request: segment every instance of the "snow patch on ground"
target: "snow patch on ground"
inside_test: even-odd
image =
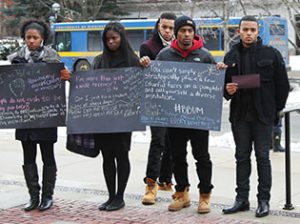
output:
[[[289,64],[291,68],[292,71],[300,71],[300,62],[299,64],[300,60],[300,55],[291,55],[289,59]]]

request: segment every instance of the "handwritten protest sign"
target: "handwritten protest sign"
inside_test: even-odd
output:
[[[24,64],[0,66],[0,128],[42,128],[64,126],[65,122],[66,107],[65,102],[65,87],[60,78],[60,71],[64,65],[59,63],[53,64],[37,63],[39,64]]]
[[[132,67],[128,68],[102,69],[88,71],[76,72],[72,75],[70,82],[70,88],[68,114],[67,127],[68,134],[91,133],[104,133],[125,132],[145,130],[145,126],[139,121],[139,111],[143,82],[143,77],[141,73],[141,68],[137,67]]]
[[[144,70],[144,92],[141,107],[141,121],[148,125],[157,126],[176,127],[209,130],[220,130],[222,109],[223,90],[224,80],[224,70],[216,70],[216,65],[212,64],[194,63],[185,63],[161,61],[151,61],[151,67]]]

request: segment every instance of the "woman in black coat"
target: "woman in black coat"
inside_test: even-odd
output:
[[[29,211],[37,208],[42,211],[48,209],[52,206],[52,197],[56,179],[56,175],[57,169],[54,154],[54,144],[57,140],[57,127],[52,128],[20,129],[16,129],[16,139],[21,141],[23,150],[24,160],[23,170],[30,197],[30,201],[25,205],[24,210]],[[31,19],[23,22],[21,28],[21,36],[25,41],[26,45],[17,52],[12,59],[12,64],[21,63],[38,63],[42,62],[51,63],[57,63],[61,61],[56,51],[51,48],[44,46],[44,42],[48,39],[50,32],[48,25],[40,20]],[[38,180],[38,171],[36,163],[37,145],[39,143],[43,164],[42,196],[41,203],[40,202],[40,186]]]
[[[127,132],[125,133],[94,134],[95,138],[96,146],[100,147],[103,157],[103,170],[109,194],[109,199],[104,203],[99,206],[99,210],[104,210],[111,211],[120,209],[125,205],[124,200],[124,193],[129,176],[130,170],[129,153],[131,142],[131,132]],[[110,22],[105,27],[102,38],[104,46],[103,54],[98,56],[95,58],[93,67],[94,69],[105,68],[110,68],[129,67],[142,65],[143,66],[147,66],[151,63],[149,57],[144,57],[139,59],[132,49],[128,41],[123,25],[117,22]],[[116,176],[117,178],[117,190],[116,187]]]

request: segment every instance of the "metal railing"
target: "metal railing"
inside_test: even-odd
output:
[[[298,108],[289,108],[283,109],[280,113],[280,117],[285,117],[285,162],[286,182],[286,202],[283,208],[283,209],[288,210],[290,210],[294,209],[294,208],[291,202],[291,175],[290,150],[290,113],[295,111],[299,113],[300,113],[300,107],[296,107]]]

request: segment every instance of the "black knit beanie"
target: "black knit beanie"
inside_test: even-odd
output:
[[[194,30],[195,35],[196,33],[196,27],[195,22],[192,20],[193,19],[187,16],[182,16],[178,17],[175,21],[174,30],[175,37],[177,38],[177,33],[180,28],[181,27],[187,25],[191,26]]]

